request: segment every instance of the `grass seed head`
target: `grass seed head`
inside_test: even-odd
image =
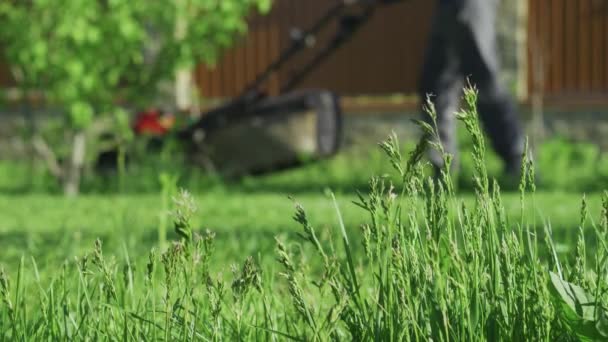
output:
[[[146,277],[147,281],[152,281],[154,274],[155,267],[156,261],[156,249],[152,248],[149,253],[148,260],[148,262],[146,266]]]
[[[10,313],[14,310],[13,309],[12,303],[10,297],[10,279],[3,267],[0,267],[0,293],[3,302],[7,307]]]
[[[182,263],[182,259],[185,253],[185,248],[183,243],[179,242],[174,242],[171,246],[166,252],[162,254],[161,260],[164,267],[165,273],[165,282],[167,286],[167,289],[170,289],[173,283],[174,277],[177,273],[179,268]]]
[[[235,273],[235,278],[232,283],[232,289],[235,300],[242,300],[245,295],[253,288],[259,292],[263,291],[262,290],[261,274],[259,268],[256,266],[252,257],[248,257],[245,262],[239,274],[235,267],[232,272]]]
[[[381,149],[385,152],[389,159],[389,161],[395,170],[399,173],[401,177],[405,177],[405,172],[401,164],[402,160],[398,138],[396,133],[392,132],[387,141],[381,142],[379,145]]]
[[[192,240],[192,233],[191,220],[197,209],[194,199],[188,191],[181,189],[177,196],[173,198],[174,205],[173,218],[175,231],[182,239],[184,241],[188,243]]]

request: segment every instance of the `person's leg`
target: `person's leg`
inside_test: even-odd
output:
[[[467,0],[460,17],[465,27],[465,33],[461,38],[459,46],[463,63],[463,71],[479,90],[478,105],[479,115],[496,151],[505,162],[505,170],[510,173],[517,173],[519,169],[523,147],[522,131],[514,103],[505,89],[501,86],[498,78],[499,68],[495,23],[498,0]]]
[[[426,101],[429,96],[434,104],[437,112],[437,127],[441,143],[445,151],[453,155],[455,160],[452,166],[457,165],[457,144],[455,124],[455,112],[457,111],[462,87],[462,75],[460,71],[459,55],[451,35],[456,24],[456,19],[454,12],[444,6],[439,7],[434,19],[433,28],[430,37],[420,82],[419,94],[422,105],[426,105]],[[430,162],[437,168],[443,167],[443,155],[432,149],[429,153]],[[421,108],[425,122],[431,123],[431,117]]]

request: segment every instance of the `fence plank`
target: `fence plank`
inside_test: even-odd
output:
[[[605,66],[604,67],[603,89],[605,92],[608,91],[608,67],[607,63],[608,57],[608,20],[605,19],[608,17],[608,15],[605,7],[601,8],[599,16],[603,17],[602,21],[603,27],[603,38],[602,38],[604,57],[603,62]]]
[[[538,41],[537,27],[538,17],[538,13],[537,8],[538,4],[538,0],[529,0],[528,11],[528,24],[526,32],[528,44],[527,45],[526,57],[528,62],[527,64],[528,68],[527,73],[528,76],[526,81],[528,94],[533,93],[536,91],[537,74],[533,72],[535,65],[538,52],[536,48]]]
[[[591,12],[592,32],[592,58],[591,62],[592,84],[593,91],[600,91],[605,89],[603,85],[604,71],[605,66],[604,45],[605,41],[604,36],[603,25],[605,21],[601,12],[599,12],[597,6],[593,6]]]
[[[565,3],[563,2],[569,0],[554,0],[551,7],[551,16],[553,19],[551,22],[551,57],[550,65],[552,76],[551,91],[558,91],[563,87],[564,75],[563,71],[564,67],[564,15]]]
[[[565,62],[566,74],[566,83],[562,91],[575,91],[578,80],[578,58],[577,54],[578,44],[577,45],[578,37],[578,16],[576,15],[578,12],[578,0],[568,0],[566,10],[567,15],[565,19],[566,29],[566,42],[567,50]]]
[[[551,71],[551,67],[554,63],[554,59],[551,53],[552,46],[551,35],[550,36],[552,19],[551,12],[551,6],[552,0],[542,0],[540,8],[539,32],[542,52],[543,62],[542,66],[544,70],[543,72],[545,88],[548,92],[552,89],[554,76]]]
[[[591,66],[590,26],[591,17],[589,0],[579,0],[579,16],[578,20],[579,26],[579,33],[578,37],[579,47],[577,52],[579,53],[578,66],[579,82],[577,90],[587,92],[590,90],[591,78],[590,72]]]

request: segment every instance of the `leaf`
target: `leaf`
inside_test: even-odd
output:
[[[136,23],[130,18],[123,18],[120,23],[120,31],[124,38],[131,39],[132,39],[138,35],[138,28]]]
[[[591,316],[589,316],[589,310],[585,309],[589,306],[590,302],[586,293],[580,286],[567,282],[559,277],[556,273],[550,272],[551,281],[553,288],[558,294],[563,304],[565,304],[569,312],[569,316],[577,317],[580,319],[584,319],[593,320],[593,309],[591,309]]]
[[[72,104],[70,112],[70,116],[72,124],[75,128],[80,129],[87,127],[92,121],[94,114],[93,108],[87,103],[83,102],[77,102]]]
[[[66,63],[66,69],[70,75],[72,77],[75,79],[79,79],[84,74],[85,70],[85,68],[82,61],[77,59],[73,59]]]
[[[585,290],[579,286],[568,282],[560,278],[557,274],[550,272],[551,287],[550,288],[554,299],[559,308],[559,315],[562,320],[577,336],[581,341],[598,341],[603,340],[607,337],[605,329],[607,328],[605,318],[601,318],[596,322],[594,313],[595,303],[595,298],[585,292]]]
[[[597,322],[596,324],[596,328],[600,335],[606,338],[608,338],[608,313],[604,312],[603,313],[600,318]]]
[[[272,6],[272,0],[258,0],[258,4],[257,5],[258,11],[264,14],[268,13],[271,10]]]

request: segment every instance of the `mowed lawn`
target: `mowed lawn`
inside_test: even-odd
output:
[[[86,195],[73,199],[48,195],[0,195],[0,264],[10,271],[15,271],[22,256],[28,263],[33,256],[42,270],[51,270],[59,266],[62,262],[83,254],[91,249],[96,238],[100,238],[104,245],[104,252],[120,260],[128,257],[138,260],[146,257],[150,248],[158,246],[158,227],[163,212],[160,195],[151,194],[135,195]],[[275,236],[282,236],[291,241],[297,241],[296,233],[300,228],[292,219],[294,208],[288,192],[274,191],[249,191],[211,190],[210,192],[195,194],[198,210],[194,220],[195,227],[199,230],[208,229],[216,233],[216,255],[223,265],[216,265],[221,269],[235,262],[240,262],[250,255],[265,263],[274,261]],[[581,195],[562,192],[543,192],[527,196],[526,209],[529,223],[540,228],[546,222],[551,224],[556,242],[561,251],[566,252],[574,245],[580,214]],[[301,192],[293,197],[305,207],[317,230],[330,236],[338,233],[337,216],[332,202],[326,191]],[[368,218],[363,210],[352,203],[358,199],[353,192],[335,194],[350,235],[356,240],[359,235],[359,228]],[[519,222],[520,212],[519,193],[507,193],[502,197],[512,225]],[[599,221],[601,201],[600,194],[589,194],[587,198],[590,213],[594,221]],[[474,199],[473,194],[459,195],[465,202],[472,206]],[[176,238],[170,226],[168,239]]]

